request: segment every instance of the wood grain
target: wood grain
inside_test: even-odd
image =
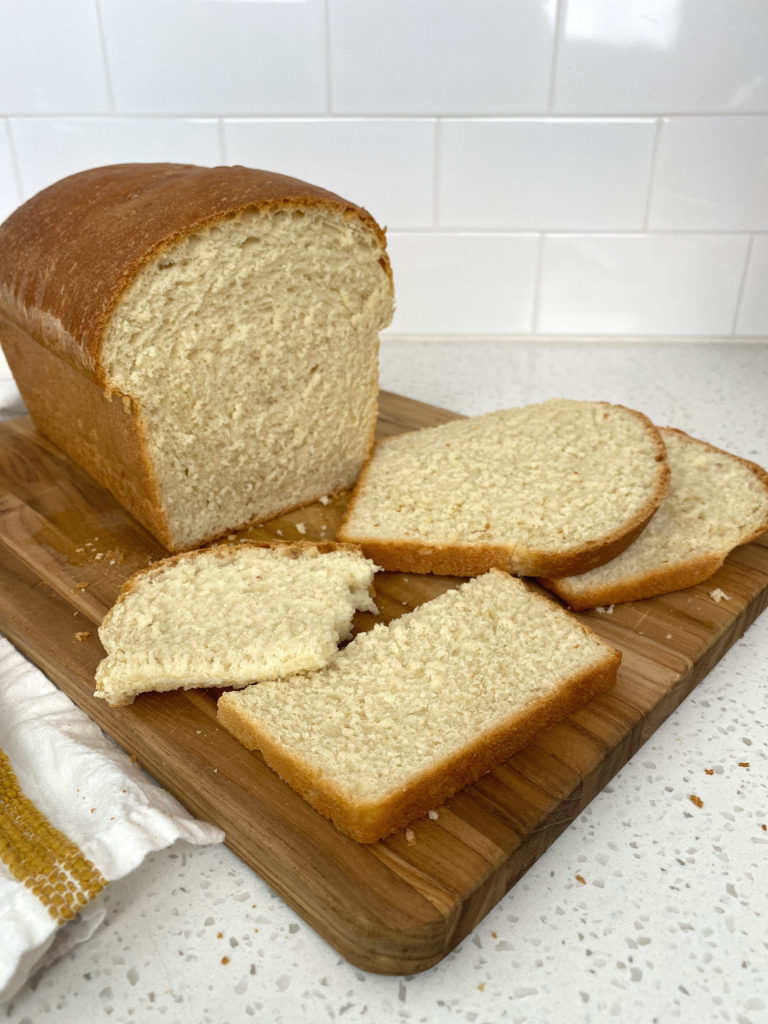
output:
[[[736,550],[711,581],[675,594],[581,615],[601,635],[624,652],[617,687],[542,736],[529,747],[439,808],[437,820],[426,818],[372,846],[361,846],[341,834],[271,772],[258,754],[247,751],[216,723],[214,692],[146,694],[128,708],[112,709],[92,696],[94,670],[103,653],[95,630],[129,574],[166,554],[158,543],[108,494],[36,431],[26,416],[0,426],[0,629],[192,812],[224,828],[229,846],[349,961],[369,971],[412,974],[435,964],[462,940],[684,698],[768,604],[768,544],[765,539]],[[257,538],[333,538],[344,511],[346,495],[326,505],[317,504],[235,535]],[[381,573],[375,583],[381,618],[388,621],[460,582],[450,578]],[[382,392],[379,437],[452,419],[452,413]],[[371,628],[373,616],[360,614],[356,629]],[[709,595],[718,587],[730,598],[718,603]]]

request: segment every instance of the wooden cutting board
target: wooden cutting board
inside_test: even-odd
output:
[[[617,687],[542,736],[528,748],[438,809],[438,819],[427,818],[373,846],[361,846],[339,833],[266,767],[259,754],[247,751],[215,722],[215,694],[202,691],[141,696],[130,708],[112,709],[92,697],[94,670],[103,653],[95,630],[128,575],[166,553],[105,491],[35,430],[27,417],[0,424],[0,629],[94,720],[197,816],[214,822],[226,831],[227,844],[321,935],[355,965],[374,972],[412,974],[435,964],[463,939],[685,697],[768,604],[768,540],[735,550],[719,573],[704,584],[671,595],[583,615],[593,629],[624,652]],[[255,538],[332,538],[346,505],[343,496],[327,506],[317,504],[237,535]],[[380,573],[375,586],[382,619],[388,620],[458,584],[456,579]],[[382,392],[379,437],[455,418],[452,413]],[[370,628],[372,616],[360,615],[356,626]],[[713,599],[718,589],[729,599]]]

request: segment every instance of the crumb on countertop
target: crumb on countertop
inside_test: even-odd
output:
[[[79,631],[74,634],[74,638],[75,642],[82,643],[90,637],[90,632],[86,631]]]
[[[709,596],[717,603],[719,603],[724,600],[729,600],[732,598],[721,589],[717,588],[710,592]]]
[[[699,808],[703,807],[703,802],[701,798],[694,794],[689,795],[689,801]]]

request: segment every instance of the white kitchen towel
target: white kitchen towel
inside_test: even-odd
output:
[[[175,799],[157,785],[70,700],[4,638],[0,636],[0,1002],[9,999],[37,967],[50,962],[79,942],[88,939],[104,918],[98,900],[91,902],[108,882],[123,877],[140,865],[148,853],[170,846],[178,839],[200,845],[221,842],[224,836],[220,829],[191,817]]]

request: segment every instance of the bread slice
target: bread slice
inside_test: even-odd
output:
[[[377,611],[370,590],[376,567],[357,550],[330,543],[287,542],[270,544],[248,543],[217,546],[168,558],[130,577],[98,632],[107,655],[96,670],[96,694],[113,706],[129,705],[140,692],[218,686],[246,686],[256,681],[317,669],[336,656],[338,642],[349,637],[355,610]]]
[[[575,609],[584,609],[647,598],[685,588],[705,580],[715,573],[733,548],[753,540],[768,529],[768,474],[758,465],[730,454],[672,428],[664,428],[661,433],[666,445],[671,471],[670,488],[655,516],[633,544],[615,559],[589,572],[579,575],[541,581]]]
[[[387,625],[357,636],[328,667],[306,677],[266,682],[219,697],[217,719],[247,747],[260,749],[268,765],[341,830],[359,842],[371,843],[417,818],[512,755],[536,735],[614,684],[621,655],[550,599],[518,579],[494,570],[438,597]]]
[[[392,438],[379,444],[359,479],[338,538],[359,544],[383,569],[471,576],[495,567],[521,575],[562,576],[587,570],[615,556],[637,536],[662,500],[668,484],[669,472],[660,433],[644,415],[624,407],[597,402],[558,399],[457,421]]]
[[[274,173],[240,167],[200,167],[176,164],[123,164],[89,170],[63,179],[27,201],[0,228],[0,339],[22,396],[37,426],[116,496],[170,551],[190,549],[252,521],[261,521],[352,485],[372,448],[378,397],[378,332],[390,321],[394,302],[384,234],[367,211],[321,188]]]

